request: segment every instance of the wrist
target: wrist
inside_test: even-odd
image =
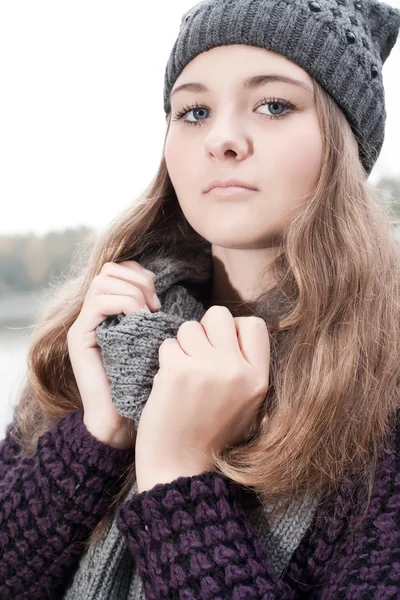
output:
[[[83,422],[89,433],[99,441],[109,446],[117,449],[126,450],[134,448],[135,444],[135,436],[133,436],[128,422],[122,426],[120,423],[119,427],[112,428],[105,426],[105,424],[90,420],[90,419],[83,417]]]
[[[171,483],[180,477],[191,477],[199,475],[204,472],[214,470],[211,466],[201,465],[195,469],[192,465],[190,468],[184,466],[176,468],[172,470],[163,470],[165,471],[146,469],[146,474],[140,475],[140,469],[136,468],[136,474],[137,488],[139,493],[151,490],[155,485]]]

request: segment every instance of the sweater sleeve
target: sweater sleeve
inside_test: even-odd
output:
[[[117,491],[125,469],[133,460],[132,450],[119,450],[102,443],[90,434],[83,422],[83,411],[77,411],[69,414],[39,438],[35,453],[31,456],[16,460],[14,452],[17,448],[12,426],[8,425],[6,437],[0,447],[1,472],[0,489],[0,599],[5,600],[33,600],[46,598],[57,599],[66,584],[84,550],[84,543],[93,529],[105,514],[110,504],[113,494]]]
[[[236,484],[216,472],[205,472],[193,477],[180,477],[170,483],[155,485],[152,489],[136,494],[121,506],[117,521],[120,531],[126,536],[130,550],[135,558],[148,600],[273,600],[330,600],[375,598],[385,600],[399,598],[400,582],[400,514],[399,433],[396,446],[387,452],[377,474],[368,508],[362,496],[357,508],[355,481],[349,479],[340,490],[326,496],[317,509],[312,523],[293,555],[282,577],[278,578],[271,569],[267,551],[261,544],[244,508]]]
[[[216,472],[208,471],[196,476],[179,478],[170,483],[156,485],[150,490],[138,493],[121,506],[117,520],[118,529],[127,537],[130,550],[135,557],[147,600],[174,599],[178,600],[277,599],[294,600],[298,597],[293,586],[276,577],[268,563],[268,559],[241,504],[237,484]]]

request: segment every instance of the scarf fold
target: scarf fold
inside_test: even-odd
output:
[[[109,317],[96,328],[97,342],[101,349],[105,371],[110,382],[112,400],[119,414],[134,420],[137,427],[144,406],[151,392],[154,377],[158,370],[158,348],[165,338],[176,337],[180,325],[187,320],[201,320],[206,312],[204,299],[210,289],[213,272],[211,246],[200,252],[183,251],[180,255],[163,257],[154,251],[135,259],[144,267],[156,273],[155,288],[161,303],[161,310],[151,313],[140,312]],[[124,537],[116,528],[116,515],[108,526],[102,538],[83,555],[63,599],[69,600],[145,600],[142,581],[138,575],[135,561],[128,548]],[[266,548],[275,573],[280,576],[310,525],[320,498],[319,494],[292,503],[285,512],[275,520],[268,516],[272,506],[261,506],[257,501],[247,503],[245,509],[261,541]],[[133,496],[138,490],[135,482],[125,500]]]

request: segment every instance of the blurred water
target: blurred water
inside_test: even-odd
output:
[[[18,393],[24,381],[27,371],[27,356],[33,324],[40,309],[41,303],[44,298],[43,294],[39,292],[21,292],[0,297],[0,439],[4,438],[6,426],[12,419],[15,404],[17,403]]]
[[[7,423],[11,421],[14,410],[13,408],[16,402],[18,391],[22,384],[26,373],[26,360],[29,343],[27,337],[26,330],[8,330],[5,326],[1,326],[0,329],[0,439],[4,438],[5,431]]]

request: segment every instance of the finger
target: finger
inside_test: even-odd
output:
[[[242,354],[246,361],[250,363],[262,376],[268,376],[269,372],[270,358],[270,340],[267,326],[264,320],[258,317],[249,316],[251,317],[238,317],[234,318],[239,346]]]
[[[154,310],[158,310],[159,306],[153,297],[156,293],[154,279],[139,265],[128,266],[122,263],[121,264],[110,262],[104,264],[101,270],[101,274],[111,277],[124,280],[140,288],[144,295],[148,306],[153,308]]]
[[[178,330],[176,338],[185,354],[189,356],[196,356],[203,355],[208,352],[209,352],[212,347],[208,339],[203,325],[197,321],[193,320],[191,321],[187,321],[182,324]]]
[[[85,298],[85,305],[90,304],[100,295],[125,295],[134,298],[142,307],[146,307],[146,300],[142,289],[138,286],[118,278],[102,275],[98,275],[93,279],[90,291]]]
[[[123,261],[120,263],[115,263],[117,264],[121,264],[122,266],[126,266],[125,265],[129,267],[138,268],[148,275],[154,280],[156,278],[156,274],[152,271],[147,269],[138,262],[133,260],[125,260],[127,261]]]
[[[212,346],[216,348],[232,352],[236,352],[240,353],[235,322],[233,317],[229,309],[223,306],[215,305],[208,309],[201,322],[204,328],[208,339]]]
[[[83,308],[78,318],[80,326],[80,330],[84,332],[93,332],[95,328],[109,316],[123,314],[128,315],[142,310],[142,306],[133,298],[128,296],[110,295],[100,295],[94,300],[92,305]]]

